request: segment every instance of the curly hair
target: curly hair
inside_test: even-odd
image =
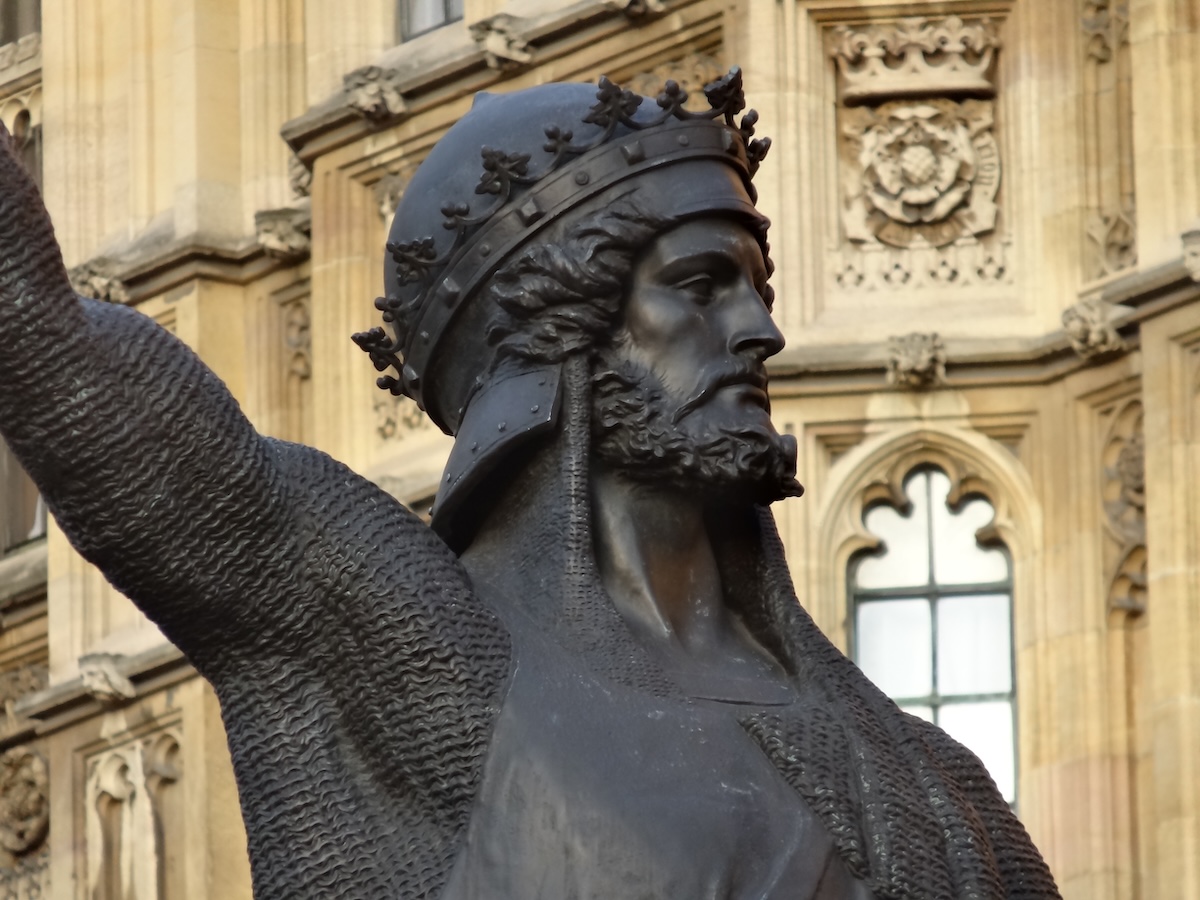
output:
[[[611,333],[619,317],[635,259],[657,234],[676,224],[674,219],[648,213],[626,196],[573,222],[555,240],[529,245],[497,272],[483,289],[482,300],[494,303],[501,313],[488,329],[488,341],[498,348],[498,356],[513,355],[539,362],[557,363],[569,355],[591,348],[599,337]]]

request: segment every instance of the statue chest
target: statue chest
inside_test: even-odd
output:
[[[723,900],[867,900],[872,894],[847,874],[823,826],[737,723],[746,707],[656,697],[601,679],[557,648],[527,637],[516,640],[516,669],[495,730],[468,835],[443,895],[446,900]]]

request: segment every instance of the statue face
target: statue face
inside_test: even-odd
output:
[[[782,350],[784,342],[763,299],[768,274],[758,239],[742,224],[722,217],[689,221],[658,236],[635,265],[624,311],[622,348],[631,362],[655,374],[675,425],[691,432],[761,430],[776,433],[770,420],[764,360]]]
[[[600,351],[593,379],[593,448],[600,462],[652,483],[690,490],[711,490],[730,498],[766,503],[802,492],[795,479],[796,445],[791,435],[780,436],[771,423],[764,361],[784,346],[763,298],[768,272],[758,240],[746,227],[730,219],[715,217],[686,223],[655,237],[633,267],[620,328],[611,344]]]

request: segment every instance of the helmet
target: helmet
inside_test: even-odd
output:
[[[634,193],[639,204],[674,222],[714,213],[738,216],[755,226],[765,242],[766,220],[755,208],[751,179],[770,142],[752,137],[757,114],[751,111],[734,124],[745,103],[739,69],[704,88],[711,109],[701,113],[685,109],[687,94],[671,81],[653,103],[602,78],[597,87],[572,83],[550,84],[504,95],[478,94],[470,111],[439,140],[408,185],[391,227],[385,271],[386,296],[377,301],[386,326],[353,336],[380,371],[395,370],[379,378],[380,387],[413,398],[442,430],[457,437],[435,504],[434,525],[515,443],[554,427],[561,374],[557,365],[500,358],[488,338],[489,304],[477,302],[490,278],[525,247],[548,239],[574,219]]]

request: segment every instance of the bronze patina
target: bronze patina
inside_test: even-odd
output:
[[[413,176],[391,231],[382,327],[355,336],[382,373],[381,387],[413,397],[455,441],[430,527],[366,480],[319,452],[256,434],[222,383],[184,346],[133,309],[74,296],[41,201],[8,148],[0,157],[0,425],[75,547],[162,627],[217,690],[229,736],[259,898],[442,898],[446,900],[930,898],[1057,898],[1048,869],[976,758],[934,726],[902,713],[824,638],[797,601],[768,505],[798,493],[795,442],[771,424],[765,363],[784,343],[772,319],[767,222],[756,209],[752,178],[765,153],[736,71],[706,88],[709,112],[690,112],[677,84],[650,101],[612,85],[558,84],[479,99]]]

